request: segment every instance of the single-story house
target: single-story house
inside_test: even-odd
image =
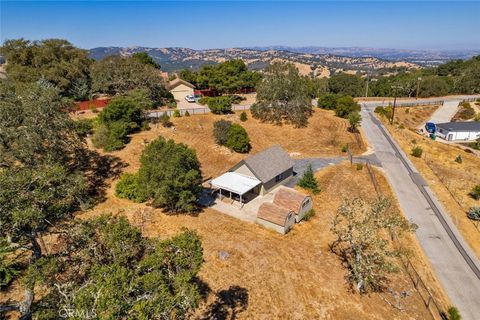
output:
[[[249,157],[241,161],[227,172],[220,176],[211,180],[210,183],[213,189],[219,190],[220,195],[228,193],[230,197],[235,196],[239,196],[241,203],[245,194],[252,193],[255,195],[264,195],[276,187],[288,181],[293,175],[293,168],[294,162],[286,152],[278,145],[276,145]]]
[[[295,223],[295,213],[287,208],[281,207],[273,203],[266,202],[261,205],[258,210],[256,222],[261,225],[267,228],[278,232],[282,234],[286,234],[293,226]]]
[[[448,141],[474,141],[480,138],[480,122],[476,121],[469,122],[452,122],[436,124],[436,135]]]
[[[175,100],[179,101],[183,101],[184,100],[186,96],[195,94],[194,93],[194,88],[196,87],[192,84],[179,78],[178,78],[169,82],[167,86],[168,91],[174,96]]]
[[[281,186],[275,194],[273,201],[273,204],[287,209],[290,211],[295,213],[295,218],[296,222],[300,222],[303,218],[306,212],[313,208],[313,202],[311,197],[295,190],[287,187]]]

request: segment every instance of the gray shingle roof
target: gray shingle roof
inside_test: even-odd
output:
[[[447,131],[468,132],[473,132],[477,131],[480,132],[480,122],[476,121],[473,121],[469,122],[454,122],[442,123],[436,124],[436,126]]]
[[[250,168],[257,177],[260,180],[264,183],[274,178],[285,171],[293,167],[294,161],[290,157],[286,151],[278,145],[275,145],[256,154],[245,159],[244,161],[246,165]]]

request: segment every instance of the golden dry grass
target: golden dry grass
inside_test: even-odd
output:
[[[202,238],[205,262],[200,274],[201,280],[207,284],[212,292],[195,316],[200,319],[215,301],[215,293],[238,286],[248,292],[248,304],[245,310],[237,315],[239,319],[374,319],[424,319],[430,317],[407,275],[402,273],[392,275],[392,288],[397,291],[408,291],[412,294],[401,301],[405,311],[399,311],[386,303],[383,298],[395,303],[390,293],[361,296],[352,292],[346,284],[345,271],[336,255],[330,252],[328,245],[334,237],[329,230],[331,218],[343,198],[356,196],[370,199],[376,194],[365,169],[360,171],[345,163],[320,171],[317,176],[323,192],[314,196],[314,205],[317,215],[308,222],[299,224],[287,235],[283,236],[256,225],[243,222],[210,209],[206,209],[196,217],[186,216],[169,216],[140,204],[135,204],[109,196],[107,201],[81,216],[87,218],[103,213],[123,214],[147,236],[164,238],[172,236],[184,227],[195,230]],[[443,306],[449,305],[419,248],[412,236],[405,239],[405,243],[414,253],[413,261],[424,277],[432,280],[431,286]],[[385,193],[391,194],[388,184],[378,171],[377,177]],[[219,258],[220,251],[228,252],[229,256],[225,261]]]
[[[151,130],[134,134],[130,143],[122,150],[111,153],[122,159],[127,159],[130,166],[129,171],[134,171],[138,169],[140,156],[145,144],[160,136],[173,139],[177,142],[182,142],[195,149],[202,166],[202,170],[205,177],[216,176],[233,166],[249,154],[239,154],[231,151],[224,147],[215,144],[213,136],[213,123],[218,120],[225,119],[241,124],[249,134],[252,147],[250,154],[254,154],[276,144],[280,145],[295,158],[340,156],[346,154],[341,152],[341,148],[348,143],[355,154],[363,153],[364,148],[359,148],[352,133],[347,131],[349,121],[334,116],[333,112],[317,109],[309,120],[309,125],[305,128],[294,128],[289,125],[280,126],[264,123],[252,118],[248,111],[248,121],[242,123],[239,119],[240,112],[229,115],[217,115],[209,114],[178,118],[171,118],[175,128],[165,128],[160,125],[154,125]]]
[[[404,125],[406,128],[415,129],[424,124],[430,119],[433,114],[438,108],[440,106],[432,105],[425,105],[427,106],[405,107],[400,107],[396,108],[395,120]]]
[[[464,151],[457,146],[436,141],[424,137],[408,129],[399,129],[398,126],[392,126],[384,119],[381,120],[425,179],[446,210],[450,215],[457,227],[476,254],[480,257],[480,226],[476,227],[474,222],[467,217],[466,213],[470,207],[480,205],[479,201],[469,196],[469,193],[475,185],[480,184],[480,157]],[[423,150],[422,158],[418,158],[411,156],[411,150],[414,145],[420,146]],[[458,155],[461,155],[463,161],[461,164],[454,161]]]

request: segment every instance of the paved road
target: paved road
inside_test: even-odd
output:
[[[400,203],[402,209],[409,220],[419,226],[416,233],[419,242],[451,300],[454,305],[458,307],[464,319],[480,319],[480,263],[454,226],[449,217],[418,172],[386,130],[374,116],[372,108],[364,108],[362,110],[362,127],[369,143],[386,172],[387,177]]]

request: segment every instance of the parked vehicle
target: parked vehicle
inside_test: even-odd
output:
[[[435,124],[431,122],[427,122],[425,126],[425,130],[426,128],[427,132],[432,133],[432,134],[436,132],[436,126]]]
[[[190,103],[192,103],[196,101],[195,98],[195,96],[193,95],[187,95],[186,97],[185,95],[185,100]]]

